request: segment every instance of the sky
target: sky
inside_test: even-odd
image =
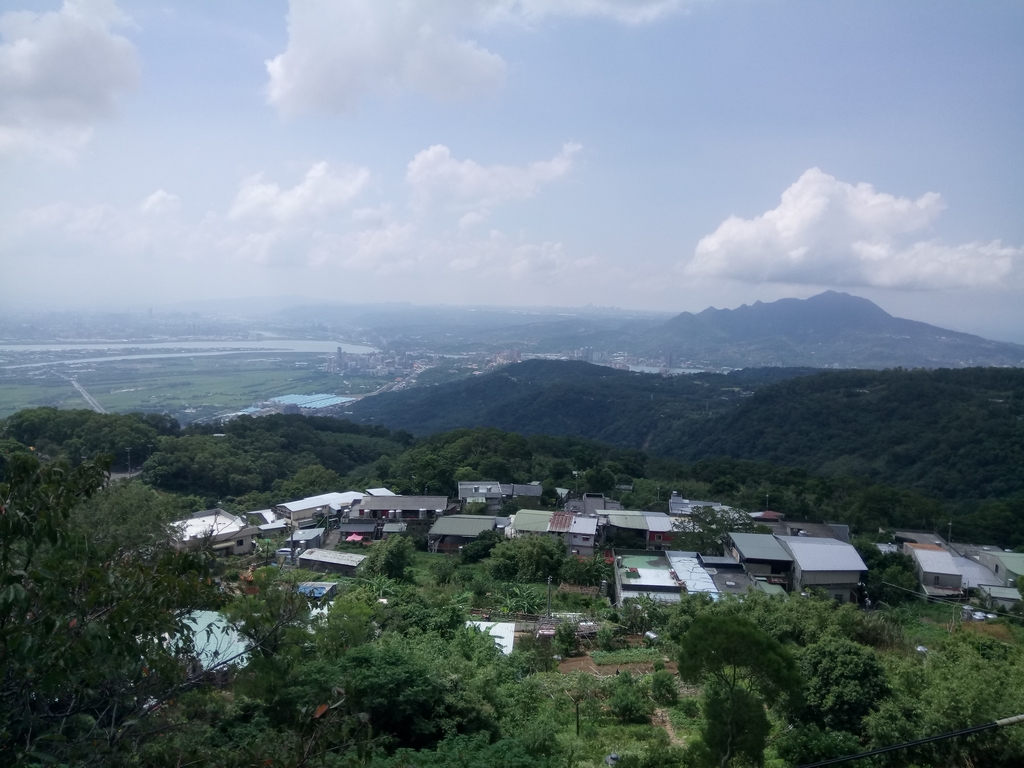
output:
[[[870,298],[892,314],[1024,344],[1024,2],[765,0],[266,0],[117,0],[0,0],[0,303],[8,310],[161,308],[182,301],[299,296],[318,302],[629,308],[679,312],[839,290]]]

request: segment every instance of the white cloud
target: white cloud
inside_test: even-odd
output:
[[[71,159],[90,139],[94,122],[113,113],[118,95],[134,86],[138,79],[138,64],[135,49],[130,41],[114,32],[114,28],[128,21],[112,0],[66,0],[59,11],[40,13],[28,11],[10,11],[0,15],[0,129],[0,154],[31,152],[62,160]]]
[[[258,174],[244,180],[229,213],[229,218],[236,219],[253,216],[261,216],[284,222],[319,214],[349,205],[364,190],[370,179],[370,172],[364,168],[350,169],[340,175],[331,172],[326,162],[320,162],[312,166],[301,183],[290,189],[282,190],[276,183],[263,181],[263,174]]]
[[[634,25],[652,22],[677,11],[684,4],[679,0],[501,0],[490,4],[494,8],[489,12],[493,17],[511,20],[523,19],[531,21],[537,21],[550,16],[589,17],[602,17],[626,24]]]
[[[459,4],[442,2],[382,2],[378,0],[355,0],[341,3],[330,0],[296,0],[291,3],[288,16],[289,41],[286,51],[266,63],[270,79],[267,92],[269,102],[287,113],[307,111],[346,112],[354,109],[361,94],[369,90],[415,90],[443,100],[460,99],[501,86],[506,72],[505,61],[472,41],[457,36]]]
[[[288,41],[286,50],[266,63],[269,78],[267,101],[289,115],[302,112],[353,112],[362,94],[373,91],[416,91],[442,101],[461,100],[501,88],[508,68],[504,59],[473,40],[473,33],[504,25],[530,26],[552,16],[603,17],[627,24],[648,23],[678,8],[678,0],[413,0],[291,0],[288,16]]]
[[[562,177],[571,169],[573,156],[582,148],[578,143],[566,143],[559,154],[549,160],[532,162],[524,166],[495,165],[484,166],[472,160],[456,160],[446,146],[436,145],[418,153],[407,166],[406,180],[413,189],[412,201],[415,208],[422,209],[434,202],[456,210],[469,210],[471,215],[463,216],[461,224],[466,227],[485,219],[487,209],[505,201],[533,197],[542,185]]]
[[[534,195],[543,184],[567,173],[577,145],[567,144],[555,158],[519,166],[484,166],[471,160],[454,160],[446,148],[436,146],[418,154],[410,164],[410,195],[456,213],[450,216],[396,215],[391,202],[375,200],[354,206],[369,184],[370,171],[362,167],[339,172],[319,162],[292,188],[283,188],[260,174],[241,180],[237,193],[220,207],[196,218],[183,211],[179,197],[161,188],[130,206],[61,203],[0,215],[0,259],[30,253],[67,275],[94,270],[146,269],[170,283],[179,283],[182,275],[201,265],[205,276],[221,285],[235,285],[234,280],[286,279],[315,282],[318,291],[333,283],[341,293],[399,275],[406,294],[449,289],[454,285],[492,278],[502,285],[523,285],[535,292],[548,279],[574,271],[573,283],[591,275],[592,260],[573,253],[560,242],[535,242],[524,232],[510,233],[478,227],[487,214],[476,209]]]
[[[1013,271],[1014,261],[1024,255],[1023,249],[1003,246],[1000,241],[949,246],[934,239],[914,240],[934,222],[945,206],[939,195],[930,191],[915,200],[876,191],[870,183],[848,184],[812,167],[784,192],[779,206],[749,220],[732,216],[698,243],[694,257],[685,270],[689,275],[722,277],[751,282],[927,289],[997,285]]]
[[[151,214],[159,214],[171,212],[177,210],[180,204],[180,200],[178,196],[167,192],[163,189],[159,189],[147,196],[140,206],[140,210],[144,213]]]

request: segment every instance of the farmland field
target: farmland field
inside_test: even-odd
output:
[[[197,354],[193,356],[140,356],[134,359],[98,360],[0,368],[0,419],[26,407],[53,406],[64,408],[88,408],[88,404],[72,383],[73,378],[108,412],[162,412],[174,416],[184,423],[208,418],[238,410],[278,395],[322,393],[357,396],[372,392],[385,382],[380,379],[354,379],[324,370],[325,355],[305,352],[260,351],[229,354]]]

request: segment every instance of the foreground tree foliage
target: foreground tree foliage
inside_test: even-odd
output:
[[[620,765],[648,768],[801,764],[977,724],[1024,711],[1024,637],[1015,618],[960,623],[958,606],[927,606],[907,592],[917,581],[905,557],[878,552],[872,520],[914,520],[942,509],[910,493],[779,467],[723,459],[681,465],[568,438],[523,437],[491,430],[465,430],[406,445],[393,432],[298,417],[235,425],[225,439],[195,428],[177,438],[166,424],[154,447],[155,460],[164,441],[198,441],[178,467],[200,496],[185,496],[137,479],[109,484],[102,467],[39,461],[40,445],[57,454],[59,418],[47,413],[20,426],[42,425],[31,448],[0,432],[0,555],[3,568],[0,586],[0,765],[221,766],[600,766],[611,751],[622,755]],[[555,486],[589,488],[624,485],[611,491],[628,506],[664,505],[668,492],[758,506],[767,491],[790,516],[848,515],[871,571],[866,588],[878,610],[865,611],[820,597],[683,594],[671,605],[641,597],[616,608],[567,585],[595,585],[613,576],[603,558],[568,557],[563,545],[545,536],[508,540],[495,531],[464,547],[459,557],[416,551],[410,538],[397,535],[369,547],[370,557],[353,579],[262,566],[264,557],[218,560],[171,549],[166,523],[212,502],[207,494],[256,467],[274,470],[238,498],[213,498],[239,513],[281,499],[274,495],[386,484],[395,490],[444,492],[457,477],[541,479],[550,502]],[[1016,767],[1024,762],[1024,729],[1003,729],[890,755],[877,764]],[[552,607],[602,624],[594,642],[578,641],[568,620],[553,640],[520,636],[509,657],[467,622],[471,606],[497,620],[545,612],[550,576]],[[194,663],[208,638],[189,621],[203,608],[216,608],[244,652],[212,675]],[[730,521],[697,512],[705,539],[680,540],[716,552]],[[338,595],[328,607],[297,592],[297,581],[338,578]],[[367,450],[349,475],[329,454],[345,446]],[[557,662],[555,656],[589,653],[595,644],[606,653]],[[996,519],[1013,531],[1010,503]],[[600,676],[566,669],[599,664]]]
[[[216,604],[204,556],[161,549],[129,551],[91,539],[69,523],[72,509],[82,500],[94,495],[106,479],[103,468],[90,462],[72,470],[60,465],[41,466],[33,457],[15,456],[8,462],[0,492],[0,658],[4,663],[0,687],[0,752],[13,764],[98,762],[143,738],[152,715],[192,682],[186,661],[192,648],[193,629],[186,619],[192,610]]]
[[[756,764],[761,763],[771,727],[765,712],[765,706],[772,706],[781,701],[792,710],[799,695],[802,682],[795,662],[782,644],[757,627],[755,623],[743,617],[705,614],[697,616],[682,638],[679,659],[679,674],[687,682],[706,683],[703,704],[705,720],[701,744],[692,751],[697,762],[725,766],[740,756]]]

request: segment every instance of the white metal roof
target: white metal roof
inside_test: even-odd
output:
[[[962,575],[949,552],[945,550],[933,549],[927,547],[915,546],[911,544],[908,548],[913,556],[917,561],[924,573],[957,576]]]
[[[351,567],[356,567],[364,561],[368,556],[330,550],[320,549],[308,549],[299,556],[299,562],[305,561],[323,562],[348,566]]]
[[[703,592],[717,595],[719,590],[715,584],[712,577],[700,563],[695,552],[669,551],[665,554],[674,573],[685,585],[688,592]]]
[[[570,526],[570,533],[581,535],[596,535],[597,529],[597,518],[580,515],[573,516]]]
[[[969,589],[977,588],[981,585],[999,584],[1000,580],[992,571],[980,563],[970,558],[953,555],[952,559],[962,576],[962,587]]]
[[[352,491],[347,492],[332,492],[285,503],[278,505],[293,513],[309,509],[332,505],[332,504],[347,505],[362,498],[363,494]]]
[[[833,539],[792,536],[778,536],[777,538],[790,553],[802,571],[808,572],[821,571],[852,572],[866,572],[868,568],[852,545]]]
[[[262,510],[258,510],[245,513],[248,515],[255,515],[263,518],[266,524],[274,523],[277,519],[276,514],[270,509],[264,509]]]
[[[636,568],[636,577],[631,577],[623,573],[622,578],[623,588],[638,589],[657,587],[678,588],[678,584],[673,576],[671,571],[659,568]]]
[[[662,513],[645,513],[645,517],[647,524],[647,529],[652,532],[671,532],[673,529],[673,521],[669,516]]]
[[[315,528],[313,529],[303,529],[293,530],[288,537],[288,542],[293,541],[298,542],[311,540],[323,535],[327,530],[324,528]]]
[[[467,621],[466,626],[473,626],[493,638],[504,655],[511,655],[513,650],[515,630],[515,622],[501,622]]]
[[[226,534],[237,533],[247,526],[241,519],[229,513],[219,509],[210,513],[188,518],[171,524],[177,530],[181,541],[186,541],[208,537],[214,537]]]
[[[396,494],[390,490],[386,488],[381,487],[379,488],[370,488],[366,489],[366,495],[378,497],[383,496],[395,496]]]

